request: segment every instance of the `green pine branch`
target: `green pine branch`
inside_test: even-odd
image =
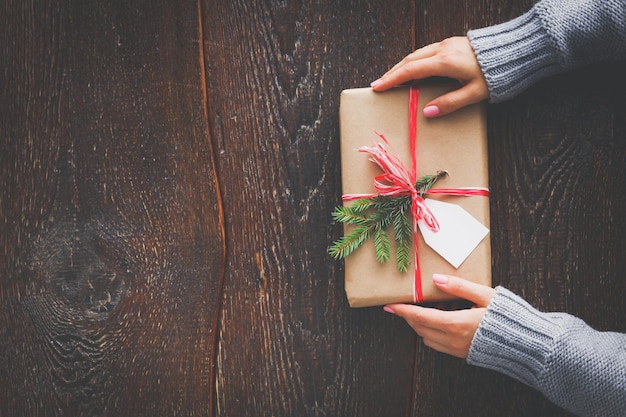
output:
[[[334,219],[339,222],[355,226],[353,230],[333,243],[329,249],[329,254],[336,259],[344,259],[355,251],[368,239],[373,236],[376,257],[379,262],[383,263],[389,260],[392,252],[388,229],[393,229],[396,252],[397,269],[401,272],[407,272],[411,259],[410,249],[412,241],[412,225],[408,214],[411,204],[410,196],[390,197],[381,195],[370,198],[364,198],[354,201],[352,205],[347,207],[338,206],[332,214]],[[416,182],[415,187],[421,195],[433,187],[437,180],[448,174],[444,170],[434,175],[425,175]]]
[[[378,225],[375,229],[374,236],[374,242],[377,259],[380,263],[384,263],[388,260],[391,254],[391,247],[390,243],[386,230]]]
[[[409,268],[411,256],[410,251],[409,253],[412,240],[412,229],[407,216],[406,212],[409,208],[410,202],[409,200],[407,205],[401,207],[394,213],[393,226],[397,247],[396,251],[397,267],[400,272],[406,272]]]

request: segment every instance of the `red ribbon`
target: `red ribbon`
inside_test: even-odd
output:
[[[415,247],[414,262],[415,266],[414,277],[414,302],[418,303],[423,301],[422,285],[418,254],[418,223],[421,219],[434,232],[439,231],[439,225],[436,218],[429,209],[420,193],[415,187],[417,180],[416,144],[417,140],[417,117],[419,92],[417,88],[409,87],[409,135],[411,158],[411,171],[406,168],[398,156],[389,152],[382,143],[375,144],[371,147],[361,147],[359,151],[371,154],[370,160],[376,163],[384,172],[374,178],[375,194],[349,194],[343,195],[343,201],[350,201],[362,198],[373,198],[379,196],[411,196],[411,214],[413,218],[413,235]],[[428,190],[425,194],[439,194],[457,196],[490,196],[487,188],[468,187],[466,188],[440,188]],[[389,146],[388,140],[381,134],[377,133],[380,138]]]

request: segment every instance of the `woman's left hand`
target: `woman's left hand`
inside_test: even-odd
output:
[[[472,340],[485,312],[495,293],[493,288],[483,285],[474,283],[457,277],[435,274],[432,279],[439,289],[454,296],[474,302],[476,306],[470,309],[451,311],[446,311],[407,304],[391,304],[384,307],[385,311],[395,314],[405,319],[408,323],[424,341],[426,345],[438,351],[462,358],[467,358]]]

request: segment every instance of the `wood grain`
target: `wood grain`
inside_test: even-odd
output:
[[[197,3],[139,2],[112,4],[78,0],[74,2],[3,2],[1,17],[3,30],[2,141],[0,192],[1,299],[0,416],[108,415],[207,415],[212,407],[212,362],[221,288],[224,243],[218,191],[208,133],[201,69]]]
[[[617,213],[624,209],[625,199],[620,190],[626,189],[626,133],[622,116],[626,109],[620,98],[625,90],[616,87],[624,65],[612,64],[591,68],[543,81],[523,94],[513,102],[492,107],[490,153],[493,194],[500,197],[492,198],[492,213],[496,218],[492,232],[496,284],[502,284],[526,298],[529,302],[544,311],[565,311],[580,317],[596,328],[623,332],[626,328],[621,318],[626,312],[623,300],[626,290],[623,278],[623,268],[626,252],[624,237],[626,222]],[[537,407],[537,415],[570,415],[549,404],[534,392],[528,392],[515,401],[525,405],[507,415],[527,415],[529,407]],[[508,411],[509,398],[505,396],[499,402],[499,406]]]
[[[249,2],[235,1],[216,4],[204,14],[206,62],[212,132],[219,150],[218,167],[223,186],[228,244],[224,307],[221,325],[217,382],[219,415],[404,415],[411,389],[414,336],[404,330],[401,322],[393,322],[379,309],[349,311],[343,290],[341,263],[333,262],[327,253],[328,244],[340,235],[340,226],[332,223],[330,212],[340,201],[340,182],[338,128],[338,100],[341,89],[367,85],[410,50],[410,4],[389,8],[386,2]]]
[[[0,5],[0,321],[0,417],[17,416],[568,416],[537,392],[506,377],[427,349],[405,322],[376,308],[349,309],[343,289],[343,265],[327,256],[327,246],[342,233],[329,215],[341,196],[338,108],[341,89],[366,86],[416,47],[517,16],[533,2],[451,0],[447,2],[383,0],[320,1],[232,0],[103,2],[70,0],[64,2],[1,0]],[[599,329],[625,332],[626,252],[626,127],[622,63],[596,66],[542,81],[511,102],[489,106],[489,146],[494,284],[509,287],[540,309],[573,313]]]

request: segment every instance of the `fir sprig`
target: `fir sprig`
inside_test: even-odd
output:
[[[332,214],[335,221],[355,226],[353,230],[333,243],[329,250],[330,255],[337,259],[344,259],[359,248],[368,239],[373,236],[376,257],[379,262],[383,263],[389,260],[391,256],[391,242],[387,231],[392,225],[395,243],[397,267],[400,272],[406,272],[410,264],[411,254],[409,253],[412,241],[412,226],[408,216],[411,205],[411,196],[404,196],[394,197],[378,195],[370,198],[362,198],[355,201],[349,206],[338,206]],[[436,174],[423,176],[416,182],[415,187],[422,196],[433,187],[437,180],[448,174],[444,170]]]

